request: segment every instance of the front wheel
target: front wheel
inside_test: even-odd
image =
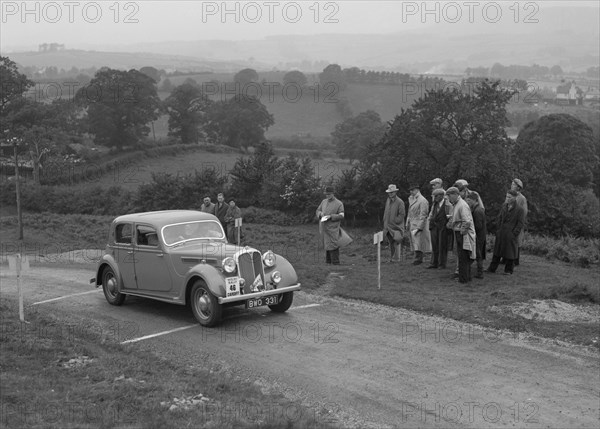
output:
[[[206,284],[202,280],[197,280],[192,287],[190,295],[190,300],[191,306],[194,316],[201,325],[209,327],[214,326],[220,322],[222,313],[222,307],[218,302],[216,297],[212,293]]]
[[[280,295],[279,303],[274,305],[269,305],[270,309],[275,312],[282,313],[288,310],[292,304],[293,300],[293,292],[287,292]]]
[[[119,292],[118,289],[118,280],[114,273],[113,269],[109,267],[106,267],[103,272],[102,277],[102,286],[105,297],[109,304],[118,306],[122,305],[126,297],[126,295]]]

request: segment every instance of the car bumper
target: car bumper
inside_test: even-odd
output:
[[[262,297],[272,295],[280,294],[293,291],[300,290],[301,284],[297,282],[297,284],[281,288],[274,289],[266,291],[258,292],[249,294],[245,294],[229,297],[219,297],[218,300],[219,304],[223,304],[227,303],[244,301],[249,299]]]

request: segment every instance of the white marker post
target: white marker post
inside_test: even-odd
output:
[[[9,267],[9,271],[14,271],[16,272],[19,306],[19,317],[21,322],[25,322],[24,315],[23,294],[21,280],[21,272],[29,270],[29,261],[27,255],[23,255],[19,253],[8,257]]]
[[[373,236],[373,243],[377,245],[377,257],[378,277],[378,289],[381,289],[381,243],[383,240],[383,231],[382,231],[375,233]]]
[[[239,247],[240,243],[241,230],[242,222],[242,218],[235,218],[234,223],[235,221],[234,225],[237,230],[237,244]]]

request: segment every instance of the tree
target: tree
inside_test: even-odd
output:
[[[159,71],[155,68],[150,66],[146,66],[139,69],[140,72],[144,74],[154,80],[155,83],[158,83],[160,80],[160,76]]]
[[[154,80],[137,70],[122,71],[105,68],[101,68],[94,77],[88,86],[80,89],[76,95],[76,100],[87,108],[87,116],[89,131],[95,135],[95,142],[110,147],[115,147],[119,152],[125,145],[135,145],[151,131],[147,124],[158,118],[161,107],[161,102],[157,94],[156,87]]]
[[[307,81],[307,78],[304,73],[303,73],[299,71],[295,70],[289,72],[284,75],[283,80],[284,85],[288,84],[292,84],[294,83],[299,85],[302,86],[306,85]]]
[[[56,100],[49,104],[41,103],[28,99],[24,99],[22,104],[12,117],[12,124],[13,130],[17,131],[21,137],[23,149],[28,153],[33,165],[33,178],[35,183],[40,184],[40,169],[45,159],[62,151],[71,142],[77,139],[78,131],[78,124],[76,106],[72,102],[65,100]]]
[[[281,163],[275,155],[273,148],[268,142],[263,142],[258,144],[254,153],[249,158],[243,157],[239,158],[230,172],[232,179],[231,193],[240,205],[259,205],[264,184],[273,180],[273,178]]]
[[[182,143],[198,143],[200,138],[204,136],[203,126],[206,122],[206,116],[212,102],[209,98],[204,95],[200,87],[188,84],[182,84],[174,89],[167,99],[163,102],[169,116],[168,124],[169,128],[169,135],[180,138]]]
[[[338,64],[331,64],[324,68],[322,73],[319,74],[319,79],[321,84],[323,88],[327,90],[331,85],[335,85],[340,91],[345,89],[347,86],[346,78],[341,68]]]
[[[401,111],[381,140],[367,148],[365,156],[359,166],[362,180],[368,181],[369,186],[364,187],[365,191],[375,193],[388,183],[394,183],[404,190],[412,183],[426,186],[433,177],[440,177],[451,183],[458,178],[466,179],[474,189],[480,192],[486,204],[486,212],[493,215],[502,203],[493,199],[498,195],[503,195],[510,181],[509,147],[510,142],[504,130],[508,123],[505,106],[512,96],[512,92],[499,88],[499,82],[481,81],[471,93],[464,93],[454,88],[427,91],[424,97],[415,101],[409,109]],[[488,200],[493,200],[488,207]]]
[[[592,129],[582,121],[568,114],[550,114],[525,125],[519,134],[514,147],[514,157],[517,168],[516,173],[526,186],[524,191],[528,199],[530,212],[528,222],[531,227],[538,231],[554,234],[579,233],[586,230],[586,225],[592,217],[596,217],[597,213],[589,213],[589,218],[574,215],[582,212],[582,201],[591,199],[594,173],[599,162]],[[595,206],[588,203],[589,208]]]
[[[555,76],[562,75],[564,74],[562,69],[559,65],[555,65],[550,69],[550,73]]]
[[[351,161],[364,158],[364,151],[368,148],[370,143],[377,143],[385,133],[385,124],[383,124],[378,113],[372,110],[368,110],[346,120],[336,125],[334,132],[332,132],[332,143],[336,146],[338,155],[342,158],[346,158]]]
[[[205,128],[209,140],[219,144],[223,144],[237,148],[241,147],[246,148],[250,146],[255,146],[264,141],[264,133],[274,122],[273,115],[269,113],[266,107],[255,97],[237,96],[228,100],[218,101],[213,104],[207,113],[207,124]]]
[[[30,80],[23,74],[19,72],[16,63],[8,58],[0,56],[0,115],[3,119],[4,122],[13,104],[17,104],[23,98],[23,94],[28,91],[28,89],[34,85],[34,82]],[[7,121],[4,125],[8,125]]]
[[[242,84],[242,86],[252,82],[258,82],[259,78],[258,74],[255,70],[250,68],[246,68],[238,72],[234,77],[234,82]]]

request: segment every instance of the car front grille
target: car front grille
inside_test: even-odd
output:
[[[272,286],[265,281],[265,277],[262,260],[262,255],[257,251],[250,251],[239,254],[238,259],[239,275],[246,281],[243,289],[243,293],[252,293],[272,289]]]

